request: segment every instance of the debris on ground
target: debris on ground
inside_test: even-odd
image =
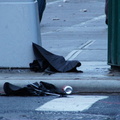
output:
[[[80,71],[76,70],[78,69],[76,68],[81,66],[81,63],[79,61],[75,60],[64,60],[66,59],[62,56],[56,55],[46,50],[42,47],[34,43],[33,44],[33,49],[36,59],[37,60],[35,60],[31,63],[29,64],[30,66],[31,71],[40,72],[46,72],[51,74],[57,72],[82,72],[82,71],[78,70]]]
[[[20,87],[12,84],[8,82],[5,82],[3,88],[6,96],[42,96],[51,95],[58,96],[62,97],[68,95],[66,94],[70,94],[72,93],[72,89],[71,88],[73,87],[67,86],[63,88],[65,89],[60,89],[58,88],[54,85],[53,84],[41,81],[40,82],[36,82],[32,84],[29,84],[23,87]]]

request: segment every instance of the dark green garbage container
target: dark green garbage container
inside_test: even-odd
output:
[[[109,4],[107,5],[109,5],[108,14],[108,64],[112,66],[110,67],[120,67],[120,0],[109,0]]]

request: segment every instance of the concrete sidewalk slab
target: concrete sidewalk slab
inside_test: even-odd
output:
[[[77,69],[83,70],[83,73],[57,73],[50,75],[43,73],[26,72],[18,72],[0,73],[0,93],[4,93],[3,88],[3,86],[5,82],[9,82],[13,84],[18,86],[23,87],[28,84],[35,83],[33,82],[38,82],[42,81],[47,82],[53,84],[62,90],[63,86],[69,85],[73,87],[73,93],[76,94],[87,93],[91,94],[95,93],[99,94],[104,93],[104,94],[109,93],[119,93],[120,91],[120,75],[116,73],[118,72],[111,73],[109,70],[109,66],[107,66],[105,62],[97,62],[93,64],[93,62],[84,62],[82,66]]]

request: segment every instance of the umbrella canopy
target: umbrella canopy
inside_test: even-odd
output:
[[[33,47],[34,53],[38,62],[41,67],[41,68],[46,69],[48,67],[52,69],[53,71],[53,69],[58,72],[68,72],[72,71],[73,72],[77,71],[76,68],[77,67],[81,66],[81,63],[80,62],[76,60],[66,61],[64,57],[62,56],[56,55],[46,50],[42,47],[34,43],[33,42]]]

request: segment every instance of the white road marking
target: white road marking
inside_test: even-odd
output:
[[[60,98],[55,99],[49,102],[48,102],[34,110],[39,111],[82,111],[90,108],[93,104],[99,100],[104,99],[109,97],[107,96],[79,96],[71,95],[71,96]]]
[[[48,1],[47,5],[51,5],[62,1],[64,0],[55,0],[57,1],[49,2]]]
[[[87,24],[100,20],[105,18],[105,15],[100,15],[102,16],[95,17],[87,21],[83,22],[82,22],[79,24],[74,25],[71,27],[76,27],[85,26]]]
[[[82,45],[76,50],[71,51],[65,58],[67,60],[72,60],[76,58],[83,50],[83,49],[88,47],[96,41],[94,40],[90,40],[88,41]]]
[[[75,31],[73,30],[80,28],[78,27],[86,26],[86,25],[91,23],[105,18],[105,15],[100,15],[102,16],[95,17],[91,19],[84,22],[79,23],[81,24],[76,24],[72,26],[68,27],[63,27],[65,28],[62,27],[61,29],[61,27],[55,30],[55,31],[51,31],[43,33],[40,34],[44,35],[54,33],[55,33],[56,30],[56,32],[65,31]]]
[[[65,58],[67,60],[72,60],[79,55],[82,51],[83,50],[74,50],[70,52]]]

